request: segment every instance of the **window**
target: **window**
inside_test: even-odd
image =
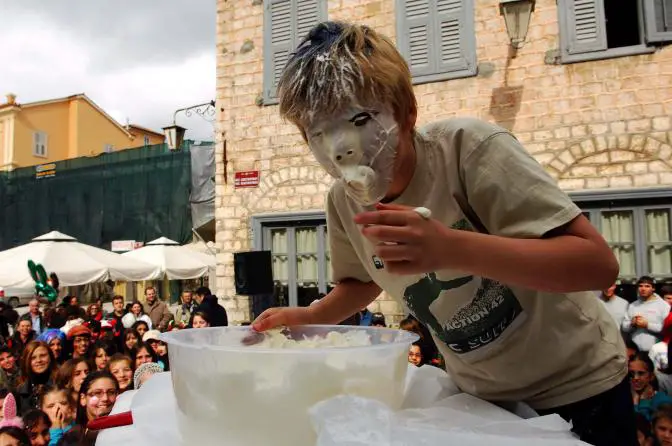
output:
[[[646,43],[672,41],[672,0],[585,0],[558,0],[558,9],[560,29],[560,46],[562,61],[568,63],[645,53],[655,51]]]
[[[104,153],[109,153],[113,152],[114,148],[115,147],[111,144],[105,144],[104,149]]]
[[[254,236],[256,249],[271,250],[273,275],[275,286],[273,305],[284,306],[307,306],[322,293],[326,294],[334,287],[331,278],[330,256],[327,239],[327,231],[324,213],[311,213],[307,214],[284,216],[253,217]]]
[[[264,23],[264,71],[263,80],[264,86],[263,95],[264,103],[268,105],[277,103],[277,86],[282,72],[288,60],[290,53],[297,47],[313,26],[322,21],[326,20],[327,14],[327,0],[265,0]]]
[[[396,0],[397,44],[400,51],[407,60],[415,84],[472,76],[477,74],[474,16],[474,0]]]
[[[628,282],[632,282],[642,275],[650,275],[658,281],[672,280],[672,204],[664,205],[646,205],[627,207],[596,208],[584,211],[584,215],[588,215],[592,223],[596,226],[612,249],[619,262],[620,268],[619,279]]]
[[[40,157],[47,157],[47,133],[39,131],[33,133],[33,155]]]
[[[144,146],[146,146],[150,145],[150,140],[149,136],[144,136]]]

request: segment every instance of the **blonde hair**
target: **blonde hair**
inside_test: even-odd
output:
[[[392,108],[398,124],[406,126],[409,116],[416,114],[417,105],[408,66],[390,39],[363,25],[329,21],[315,26],[290,57],[281,75],[278,86],[279,103],[281,116],[303,129],[308,123],[317,118],[331,117],[354,103],[363,107],[383,104]]]

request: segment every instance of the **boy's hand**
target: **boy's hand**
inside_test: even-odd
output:
[[[446,268],[445,262],[449,253],[445,252],[446,241],[452,231],[436,220],[432,219],[427,219],[415,212],[414,208],[398,205],[378,204],[375,211],[361,213],[355,216],[354,222],[363,226],[361,233],[375,245],[375,253],[383,261],[388,272],[396,274],[412,274],[425,273]]]
[[[277,308],[270,308],[263,312],[252,324],[252,328],[257,331],[261,332],[282,326],[301,325],[311,324],[312,317],[308,307],[281,307]]]

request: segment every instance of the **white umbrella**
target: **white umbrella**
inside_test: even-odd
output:
[[[36,263],[43,265],[47,273],[57,273],[61,286],[75,286],[110,280],[132,281],[153,280],[161,277],[160,271],[155,265],[129,258],[125,258],[118,254],[78,242],[75,238],[56,231],[52,231],[44,235],[34,238],[30,243],[0,252],[0,286],[6,287],[27,288],[35,286],[27,265],[28,260],[32,260]]]
[[[181,280],[198,278],[209,274],[210,270],[216,268],[216,260],[215,256],[199,252],[185,246],[180,246],[178,242],[162,237],[146,244],[144,247],[122,254],[123,257],[137,259],[158,266],[169,280]]]

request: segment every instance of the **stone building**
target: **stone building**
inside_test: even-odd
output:
[[[436,119],[472,115],[512,130],[536,158],[575,199],[613,247],[621,263],[621,280],[627,284],[646,272],[659,279],[672,278],[670,223],[672,200],[672,48],[666,45],[672,36],[661,11],[672,9],[670,0],[627,1],[615,7],[603,0],[537,0],[523,46],[514,50],[497,0],[218,0],[217,25],[217,94],[220,136],[217,152],[216,242],[218,250],[217,291],[234,321],[250,321],[253,306],[247,297],[235,296],[233,252],[260,249],[272,250],[279,303],[304,305],[329,288],[328,248],[325,244],[324,198],[331,180],[313,159],[295,128],[278,118],[274,84],[289,52],[312,25],[322,19],[342,19],[365,23],[395,39],[412,68],[419,105],[419,125]],[[397,321],[403,311],[385,294],[373,306]],[[235,187],[235,173],[252,179],[246,185],[257,187]]]

